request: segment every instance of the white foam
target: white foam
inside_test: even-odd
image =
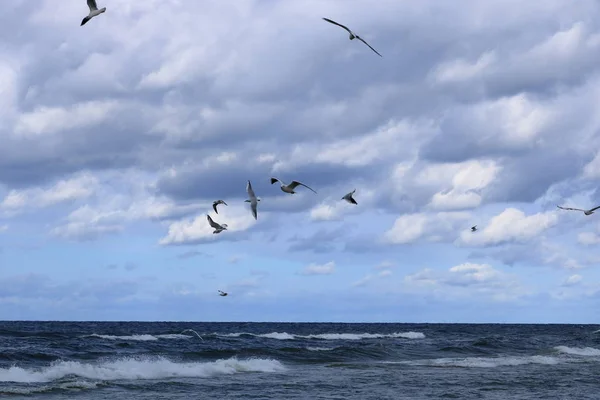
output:
[[[352,333],[328,333],[322,334],[300,335],[292,334],[285,332],[274,332],[265,334],[239,333],[221,334],[215,333],[215,335],[223,337],[239,337],[243,335],[281,340],[304,339],[338,340],[357,340],[370,339],[393,338],[418,339],[426,338],[424,334],[420,332],[400,332],[389,334],[378,334],[364,333],[360,334]]]
[[[235,358],[225,359],[209,362],[176,363],[163,357],[143,358],[130,357],[95,364],[72,361],[58,361],[45,368],[37,369],[27,369],[16,366],[8,368],[0,368],[0,382],[17,382],[22,383],[49,382],[62,379],[68,376],[75,376],[88,379],[109,381],[116,380],[161,379],[189,377],[206,377],[244,372],[263,372],[268,373],[285,371],[285,367],[278,361],[273,359],[261,359],[257,358],[245,360],[239,360]]]
[[[558,346],[554,348],[559,352],[571,355],[586,356],[600,356],[600,350],[595,348],[587,347],[582,348],[576,347]]]
[[[314,347],[307,347],[306,349],[310,351],[330,351],[335,349],[333,348],[315,347]]]
[[[531,364],[535,364],[554,365],[560,362],[558,358],[549,356],[539,356],[535,356],[513,357],[498,357],[494,358],[490,357],[449,358],[443,358],[427,360],[397,362],[395,363],[423,366],[450,367],[477,368],[491,368],[509,366],[517,366]]]
[[[155,341],[161,339],[189,339],[192,337],[188,335],[178,334],[164,334],[156,335],[144,334],[124,335],[126,336],[113,335],[92,334],[84,337],[94,337],[109,340],[115,340],[138,341]]]

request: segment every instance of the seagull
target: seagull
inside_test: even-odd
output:
[[[294,190],[296,187],[300,185],[305,187],[312,191],[316,194],[317,192],[313,190],[313,189],[302,183],[294,180],[289,184],[287,185],[283,182],[277,178],[272,177],[271,180],[271,184],[273,184],[276,182],[280,182],[281,184],[281,190],[286,193],[293,194],[295,193]]]
[[[218,290],[220,296],[226,296],[229,294],[220,290]]]
[[[473,232],[477,231],[477,225],[471,227],[471,231]]]
[[[578,208],[562,207],[557,205],[558,208],[565,210],[569,210],[580,211],[584,212],[585,215],[590,215],[594,213],[594,211],[600,208],[600,206],[587,210],[580,209]]]
[[[217,205],[222,204],[224,204],[226,206],[228,205],[222,200],[218,200],[213,202],[213,208],[216,214],[218,214],[217,207]]]
[[[344,200],[348,202],[349,203],[357,205],[357,203],[353,197],[352,198],[353,194],[357,191],[356,190],[355,188],[353,191],[349,193],[344,196],[343,196],[342,200]]]
[[[89,15],[84,18],[83,19],[80,26],[82,26],[88,22],[89,20],[98,15],[105,12],[106,11],[106,7],[104,7],[100,9],[97,8],[96,0],[87,0],[87,4],[90,10]]]
[[[381,57],[383,56],[379,53],[372,47],[363,39],[354,33],[347,27],[332,20],[327,18],[323,18],[324,20],[333,24],[341,27],[346,30],[349,34],[349,39],[352,40],[356,38],[357,39],[361,41],[369,47],[374,52]]]
[[[207,214],[207,219],[211,227],[215,229],[215,231],[213,231],[213,234],[217,234],[223,231],[223,230],[227,230],[227,224],[219,224],[213,221],[211,217]]]
[[[252,188],[250,180],[248,180],[247,187],[246,189],[249,197],[249,199],[245,200],[245,202],[249,202],[251,207],[252,215],[253,215],[256,221],[257,217],[257,202],[261,200],[260,199],[256,197],[256,196]]]

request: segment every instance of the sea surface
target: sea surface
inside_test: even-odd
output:
[[[82,399],[442,399],[600,399],[600,330],[591,325],[412,324],[263,323],[12,322],[0,322],[0,398]]]

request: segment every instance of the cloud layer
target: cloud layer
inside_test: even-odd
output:
[[[383,294],[399,301],[418,298],[441,302],[421,312],[435,321],[452,314],[451,303],[476,299],[483,310],[472,319],[487,318],[485,307],[499,307],[498,315],[516,305],[533,309],[576,299],[591,308],[599,306],[600,227],[594,215],[556,209],[556,204],[588,209],[599,204],[600,122],[595,104],[600,100],[600,5],[593,0],[465,1],[460,8],[433,0],[417,2],[381,0],[375,9],[367,0],[296,2],[240,0],[233,5],[218,1],[111,1],[106,12],[82,27],[78,26],[88,7],[55,0],[43,0],[37,6],[19,0],[6,5],[0,18],[0,32],[6,33],[0,59],[0,246],[3,256],[2,280],[16,282],[0,300],[41,319],[44,306],[24,292],[36,289],[40,298],[74,301],[75,284],[104,276],[107,283],[147,277],[123,293],[102,292],[115,304],[114,315],[129,318],[163,300],[165,315],[143,314],[161,319],[192,298],[210,298],[218,288],[236,291],[249,304],[265,304],[282,297],[282,307],[247,318],[286,319],[296,298],[326,293],[339,295],[324,312],[319,303],[308,302],[297,318],[351,319],[374,314],[357,310],[339,313],[348,300],[380,307]],[[320,18],[328,17],[350,26],[382,54],[382,58]],[[271,176],[304,182],[316,190],[287,194],[268,181]],[[245,187],[250,179],[259,198],[258,221],[249,212]],[[205,215],[228,225],[228,230],[214,236]],[[110,319],[97,303],[89,302],[91,315]],[[61,315],[49,309],[48,314],[66,319],[83,314],[74,308]],[[354,188],[358,206],[340,200]],[[227,202],[216,215],[210,205],[219,198]],[[219,318],[238,319],[238,313],[224,310]],[[390,320],[398,316],[392,310],[377,315]],[[578,320],[591,322],[593,314],[582,313]],[[105,265],[128,265],[137,267],[109,268]],[[558,322],[572,315],[556,315]]]

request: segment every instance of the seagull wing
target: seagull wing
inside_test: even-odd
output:
[[[275,182],[279,182],[283,184],[283,182],[282,182],[277,178],[272,177],[270,178],[271,184],[274,184]]]
[[[347,33],[353,34],[353,32],[347,27],[334,21],[330,19],[322,17],[324,18],[322,19],[328,22],[338,26],[341,27],[347,31],[349,32]]]
[[[98,9],[97,7],[96,0],[87,0],[87,4],[90,10],[90,12]]]
[[[300,182],[293,180],[288,186],[292,189],[293,189],[300,185],[301,186],[303,186],[307,188],[315,193],[317,193],[317,192],[313,190],[313,189],[306,185]]]
[[[227,206],[227,203],[225,201],[221,200],[222,204],[225,204],[223,205]]]
[[[207,215],[207,219],[211,227],[215,229],[221,229],[221,227],[218,223],[214,222],[210,216],[211,215]]]
[[[252,214],[254,217],[256,221],[257,219],[257,202],[253,202],[251,204],[251,208]]]
[[[357,203],[355,199],[354,199],[351,195],[349,199],[352,204],[357,205]]]
[[[556,206],[559,208],[564,210],[568,210],[581,211],[585,212],[586,210],[581,209],[577,208],[566,207]]]
[[[216,214],[218,214],[217,207],[217,205],[220,203],[216,202],[213,202],[213,208]]]
[[[248,180],[247,187],[246,189],[248,194],[250,198],[251,199],[255,199],[256,197],[251,184],[250,180]]]
[[[587,211],[594,211],[600,208],[600,206],[598,206],[589,210]]]
[[[379,53],[363,39],[361,37],[357,36],[357,40],[358,39],[368,46],[371,50],[381,57],[383,56]]]

